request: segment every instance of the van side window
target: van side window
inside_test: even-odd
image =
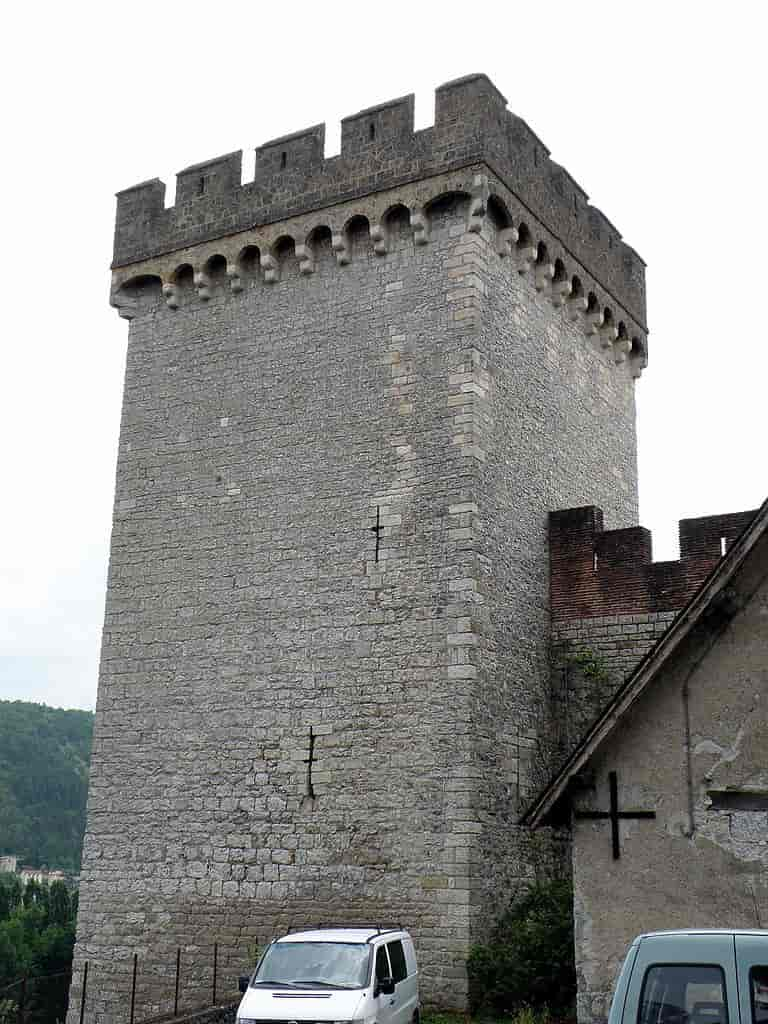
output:
[[[407,977],[407,971],[405,955],[402,943],[399,939],[387,944],[392,970],[393,979],[397,983],[403,980]]]
[[[752,1009],[752,1019],[755,1024],[768,1024],[768,966],[752,966],[749,973]]]
[[[376,980],[379,981],[392,976],[386,949],[386,945],[380,945],[376,951],[376,959],[375,964]]]
[[[718,966],[663,964],[651,966],[647,971],[644,979],[638,1015],[638,1024],[728,1024],[725,984],[723,970]]]

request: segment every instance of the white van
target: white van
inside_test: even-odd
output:
[[[288,934],[270,943],[263,953],[252,976],[240,977],[240,990],[244,993],[237,1012],[236,1024],[258,1024],[267,1020],[272,1024],[300,1024],[307,1021],[372,1024],[419,1024],[418,972],[413,942],[407,930],[372,927],[326,928]]]

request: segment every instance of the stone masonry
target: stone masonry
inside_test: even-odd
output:
[[[221,993],[249,966],[254,946],[293,924],[400,920],[415,933],[425,1001],[460,1008],[466,997],[465,959],[470,944],[486,937],[502,895],[519,879],[558,867],[558,847],[517,827],[517,815],[537,785],[533,754],[549,741],[548,512],[598,502],[611,529],[631,527],[637,516],[634,384],[646,361],[643,264],[484,76],[471,76],[438,89],[435,127],[413,133],[411,97],[345,119],[340,156],[325,160],[320,127],[260,147],[255,182],[241,186],[239,153],[181,172],[175,208],[164,209],[162,183],[149,182],[119,195],[111,301],[130,323],[112,541],[71,1004],[78,1008],[85,962],[89,962],[87,1019],[98,1024],[128,1020],[133,953],[139,954],[136,1019],[169,1010],[177,948],[181,948],[185,1006],[203,1005],[210,992],[213,943],[218,942]]]

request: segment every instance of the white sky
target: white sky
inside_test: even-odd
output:
[[[11,4],[3,15],[2,279],[6,285],[0,370],[0,423],[4,499],[0,505],[0,698],[38,700],[59,706],[94,707],[127,327],[107,305],[115,191],[157,175],[172,189],[176,170],[242,146],[251,173],[254,147],[272,137],[325,120],[328,153],[337,152],[340,117],[396,96],[415,91],[417,128],[432,123],[435,86],[454,77],[483,70],[647,263],[650,365],[638,386],[641,522],[654,530],[655,557],[676,557],[676,522],[682,517],[757,507],[768,493],[764,439],[767,357],[762,251],[766,236],[766,5],[759,2],[656,2],[440,3],[196,3]]]

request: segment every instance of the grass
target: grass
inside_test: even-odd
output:
[[[565,1024],[551,1017],[546,1009],[538,1011],[530,1007],[525,1007],[512,1014],[500,1016],[487,1013],[480,1013],[476,1015],[451,1011],[424,1010],[421,1015],[421,1024]]]

